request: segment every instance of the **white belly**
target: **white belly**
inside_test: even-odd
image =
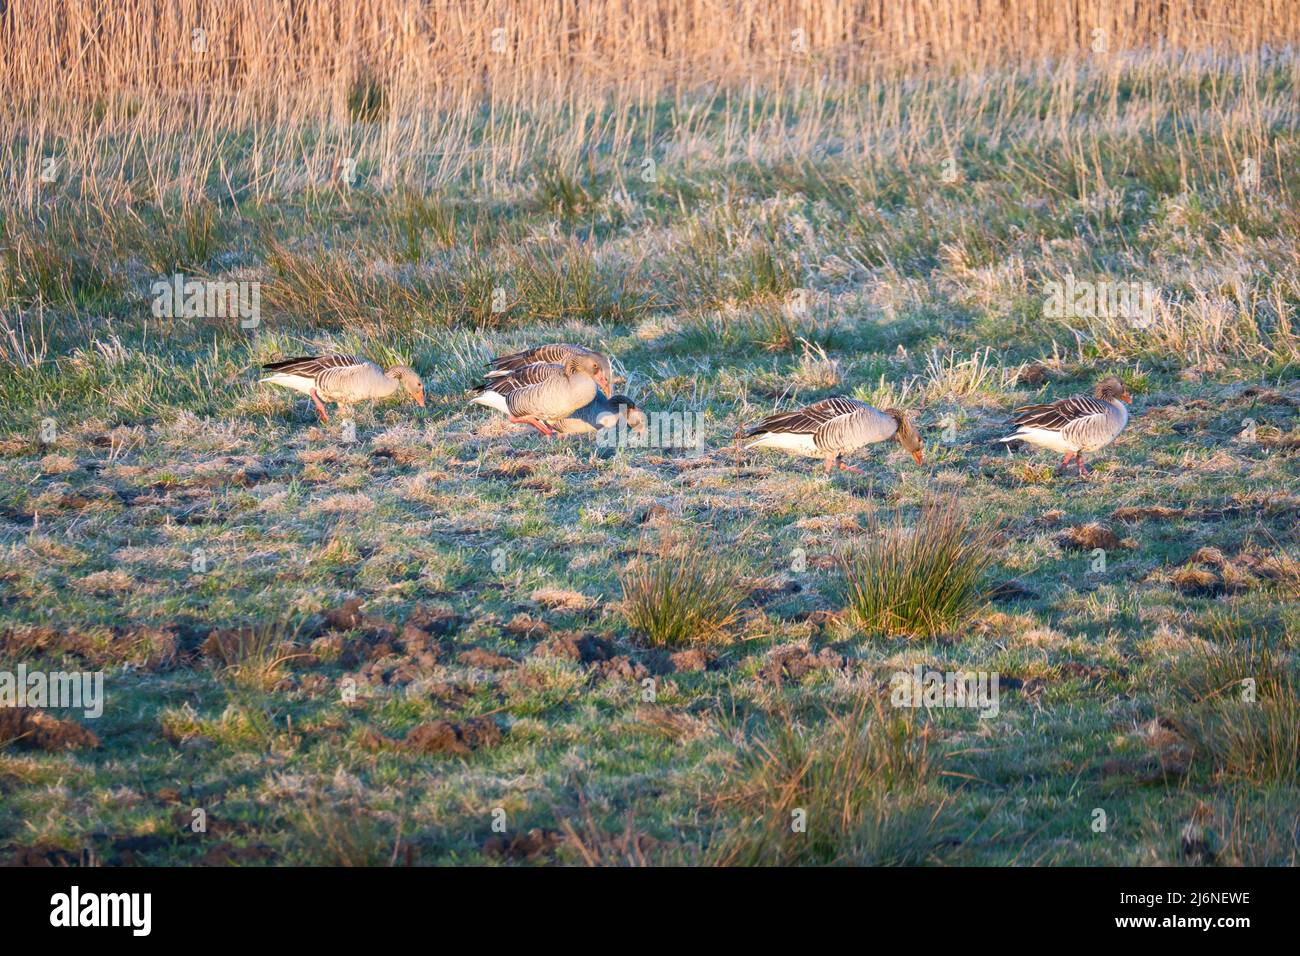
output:
[[[1079,451],[1079,445],[1068,441],[1059,431],[1035,428],[1021,428],[1010,438],[1021,440],[1037,446],[1046,448],[1063,453],[1075,452]]]
[[[261,382],[274,384],[301,392],[308,395],[316,385],[313,378],[286,373],[276,373],[262,379]]]
[[[774,433],[768,433],[747,444],[745,448],[776,448],[794,454],[820,458],[825,457],[827,453],[816,448],[812,434]]]
[[[499,394],[491,391],[484,391],[471,400],[471,403],[486,406],[508,416],[510,415],[505,398]]]

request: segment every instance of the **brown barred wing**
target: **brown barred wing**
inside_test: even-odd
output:
[[[1104,419],[1109,409],[1103,401],[1090,397],[1072,397],[1045,404],[1025,406],[1018,409],[1012,420],[1014,424],[1023,428],[1035,428],[1056,431],[1061,431],[1073,423],[1100,416]]]
[[[841,396],[835,396],[790,412],[778,413],[767,417],[747,432],[749,437],[765,434],[779,433],[794,434],[814,434],[828,423],[836,419],[872,407],[865,403]]]

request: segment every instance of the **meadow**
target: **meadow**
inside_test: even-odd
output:
[[[1300,16],[1291,4],[977,3],[553,3],[302,5],[127,2],[102,12],[70,1],[0,10],[0,335],[0,669],[103,672],[104,714],[0,711],[0,862],[23,864],[581,864],[1295,865],[1300,854],[1300,80]],[[613,355],[618,387],[643,409],[699,422],[701,448],[616,446],[584,436],[550,440],[465,400],[491,356],[547,341],[577,342]],[[890,442],[852,456],[863,476],[740,446],[744,428],[771,412],[839,393],[910,412],[926,444],[922,466]],[[372,405],[322,425],[304,398],[258,383],[262,362],[330,350],[414,366],[429,402]],[[1086,392],[1111,373],[1134,395],[1129,428],[1078,477],[1050,453],[997,443],[1015,406]],[[898,674],[997,674],[998,708],[898,706]],[[157,289],[178,277],[256,287],[256,315],[159,314]],[[1051,296],[1065,283],[1153,290],[1140,315]]]

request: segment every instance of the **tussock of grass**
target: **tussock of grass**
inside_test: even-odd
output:
[[[1196,701],[1185,712],[1184,721],[1199,752],[1208,756],[1216,772],[1262,784],[1294,784],[1300,774],[1300,679],[1288,654],[1289,637],[1246,622],[1235,612],[1212,616],[1207,627],[1207,641],[1199,646],[1191,664],[1178,678],[1180,692]]]
[[[1204,640],[1197,644],[1189,660],[1182,663],[1175,676],[1178,691],[1190,700],[1201,701],[1219,697],[1239,696],[1245,680],[1253,681],[1258,693],[1264,696],[1275,696],[1285,693],[1288,666],[1285,654],[1279,651],[1284,640],[1272,630],[1244,621],[1238,613],[1214,614],[1204,628]]]
[[[220,632],[209,639],[206,649],[236,684],[264,690],[274,687],[284,676],[286,665],[298,656],[296,641],[299,626],[289,622],[272,620],[256,623],[246,628]]]
[[[845,551],[839,558],[843,575],[842,593],[850,616],[863,629],[874,634],[928,637],[941,633],[958,624],[978,604],[980,579],[992,560],[994,529],[969,517],[954,498],[926,500],[913,527],[907,527],[899,516],[891,526],[883,526],[872,516],[868,543]]]
[[[395,827],[371,812],[357,806],[339,806],[315,796],[307,802],[297,818],[298,852],[313,865],[328,865],[344,867],[394,866],[406,861],[403,857],[404,847],[401,820]]]
[[[1284,683],[1251,702],[1235,698],[1217,698],[1192,713],[1186,722],[1198,752],[1208,755],[1216,772],[1260,784],[1295,784],[1300,774],[1300,679],[1290,675]]]
[[[800,724],[789,712],[777,715],[769,736],[755,740],[739,757],[737,772],[717,800],[718,809],[741,812],[747,824],[734,828],[708,851],[713,863],[724,865],[764,865],[839,864],[868,865],[911,864],[922,862],[935,837],[936,804],[924,791],[936,774],[938,761],[930,748],[926,723],[911,713],[892,712],[877,695],[861,699],[848,715],[829,714],[817,725]]]
[[[736,618],[738,607],[744,596],[735,569],[714,550],[689,542],[665,542],[656,550],[640,554],[620,576],[623,600],[623,613],[628,625],[654,646],[677,647],[718,637]]]

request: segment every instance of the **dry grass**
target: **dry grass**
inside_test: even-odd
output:
[[[1207,756],[1216,773],[1262,785],[1293,785],[1300,774],[1300,679],[1291,660],[1291,635],[1274,627],[1264,627],[1244,621],[1237,610],[1212,615],[1205,628],[1207,640],[1198,647],[1190,667],[1179,678],[1179,688],[1194,700],[1185,710],[1183,719],[1199,753]]]
[[[516,191],[531,174],[538,196],[567,221],[587,215],[597,198],[574,174],[594,164],[617,185],[634,183],[646,157],[688,173],[695,149],[718,115],[739,116],[701,159],[810,158],[831,144],[846,161],[922,174],[953,153],[954,135],[976,117],[994,116],[993,142],[1023,125],[1023,71],[1054,77],[1057,88],[1042,119],[1066,187],[1084,196],[1106,191],[1109,179],[1079,110],[1096,100],[1121,108],[1120,85],[1166,84],[1191,126],[1169,168],[1185,171],[1209,124],[1223,122],[1223,153],[1210,164],[1231,180],[1245,156],[1257,156],[1267,170],[1288,160],[1269,151],[1270,101],[1251,100],[1215,119],[1201,116],[1185,60],[1213,49],[1222,60],[1226,89],[1268,67],[1256,52],[1262,39],[1276,47],[1300,39],[1300,16],[1291,5],[1214,0],[1192,5],[1083,0],[1022,3],[952,0],[937,4],[785,0],[759,7],[706,0],[556,4],[493,0],[468,16],[459,3],[385,0],[355,8],[323,0],[287,6],[256,0],[210,4],[132,0],[107,6],[58,0],[42,4],[9,4],[0,15],[0,156],[0,208],[35,213],[52,199],[76,201],[100,214],[143,207],[191,218],[165,246],[192,255],[208,244],[207,203],[349,193],[353,187],[419,190],[461,182]],[[443,245],[458,227],[441,209],[416,210],[394,221],[407,259],[421,254],[424,227]],[[784,265],[759,243],[750,254],[753,274],[784,285]],[[864,203],[867,242],[885,227],[895,239],[911,233]],[[665,96],[678,99],[668,136],[655,126],[654,103]],[[1149,119],[1127,125],[1124,138],[1138,144]],[[1043,71],[1046,57],[1066,59],[1075,69]],[[928,234],[923,211],[912,226]],[[1147,51],[1142,63],[1125,53]]]
[[[286,665],[300,655],[296,640],[300,625],[284,621],[269,620],[256,622],[248,627],[214,634],[205,646],[210,655],[235,683],[262,690],[270,690],[284,677]]]
[[[310,90],[328,111],[369,120],[403,110],[414,88],[424,87],[445,104],[456,103],[468,89],[487,97],[507,94],[547,96],[559,90],[624,83],[654,89],[677,81],[708,82],[741,76],[780,77],[834,66],[841,74],[862,74],[883,58],[893,65],[973,64],[1002,59],[1041,58],[1097,49],[1122,50],[1164,43],[1177,46],[1284,44],[1300,37],[1300,16],[1289,4],[1207,0],[1196,4],[1127,3],[1120,0],[945,0],[941,3],[781,0],[761,5],[685,0],[630,4],[609,0],[579,4],[489,0],[470,12],[454,1],[381,0],[357,7],[316,0],[286,6],[262,0],[227,0],[223,2],[128,0],[107,6],[56,0],[46,4],[9,4],[0,18],[0,36],[8,52],[0,79],[14,95],[42,96],[55,87],[92,95],[116,89],[247,89]]]
[[[877,695],[861,698],[848,715],[827,714],[825,721],[813,726],[803,725],[789,712],[777,714],[769,736],[757,739],[740,756],[736,773],[716,801],[718,808],[744,814],[746,824],[730,830],[727,836],[709,848],[709,857],[716,865],[756,865],[844,864],[863,865],[914,864],[923,861],[926,847],[933,842],[937,807],[923,795],[937,771],[937,760],[930,750],[926,724],[911,713],[891,712]]]

